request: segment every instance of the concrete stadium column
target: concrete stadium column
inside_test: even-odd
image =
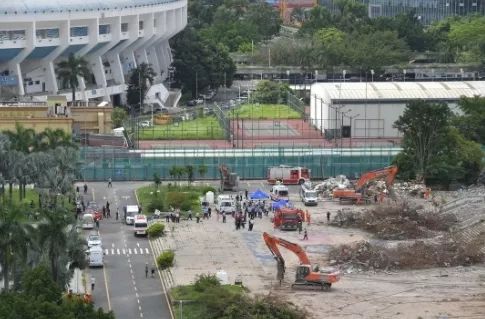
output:
[[[25,91],[21,66],[22,61],[24,61],[27,56],[33,51],[35,47],[36,35],[35,36],[36,24],[34,20],[33,22],[26,24],[25,29],[25,36],[26,44],[23,50],[18,54],[10,61],[8,65],[8,69],[10,70],[12,75],[16,75],[18,80],[18,93],[21,97],[25,95]]]
[[[95,78],[96,84],[104,90],[104,98],[109,100],[109,96],[106,91],[107,85],[106,77],[102,59],[101,56],[97,56],[97,57],[89,61],[92,67],[91,69]]]
[[[152,67],[157,73],[157,79],[162,80],[162,74],[156,48],[155,46],[158,41],[164,37],[166,30],[166,15],[165,11],[162,11],[153,18],[157,20],[157,24],[154,31],[154,35],[148,43],[146,43],[146,50],[147,58]]]
[[[154,14],[150,13],[151,14],[140,15],[140,21],[143,21],[144,28],[143,31],[143,36],[136,43],[133,47],[135,54],[136,59],[138,64],[144,63],[148,64],[149,63],[146,51],[145,49],[147,44],[155,37]]]
[[[58,85],[55,72],[54,62],[62,53],[69,46],[70,34],[70,20],[61,21],[59,26],[59,30],[60,42],[59,46],[55,49],[47,56],[41,60],[41,65],[45,68],[46,74],[46,90],[52,94],[57,94],[58,90]]]
[[[85,55],[93,48],[99,43],[99,20],[97,17],[93,19],[89,19],[87,24],[88,30],[88,35],[89,41],[87,45],[86,45],[75,54],[79,56],[83,56]]]
[[[119,72],[118,67],[121,69],[121,74],[123,78],[120,84],[125,84],[123,68],[123,64],[126,60],[123,54],[121,54],[124,50],[134,42],[138,40],[139,29],[138,22],[139,24],[138,15],[134,15],[130,16],[122,17],[120,25],[124,23],[128,23],[128,39],[125,39],[122,44],[116,46],[106,53],[106,56],[110,64],[115,66],[115,70],[112,70],[115,78],[121,81],[121,77],[116,73]],[[121,64],[118,66],[115,64]]]
[[[110,64],[111,70],[116,83],[119,84],[125,84],[125,80],[123,72],[122,64],[121,63],[119,54],[115,54],[115,55],[110,56],[108,60]]]

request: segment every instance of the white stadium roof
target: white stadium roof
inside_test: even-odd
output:
[[[98,10],[118,9],[134,7],[139,7],[151,5],[155,5],[172,2],[171,0],[21,0],[7,1],[0,1],[0,14],[8,14],[39,13],[43,11],[50,12],[59,12],[71,10]]]
[[[471,97],[478,95],[485,96],[485,81],[465,81],[463,82],[366,82],[316,83],[311,86],[311,96],[323,99],[326,103],[332,100],[410,100],[414,99],[443,100],[456,100],[462,96]]]

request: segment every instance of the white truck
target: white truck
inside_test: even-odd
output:
[[[289,200],[289,191],[287,186],[280,184],[278,184],[271,187],[270,194],[271,199],[275,201],[282,200]]]
[[[138,235],[145,236],[147,235],[148,221],[146,216],[144,215],[136,215],[134,219],[134,235],[136,236]]]
[[[226,215],[230,214],[235,213],[236,209],[236,203],[234,199],[231,195],[219,195],[217,196],[216,205],[216,212],[222,214],[226,214]]]
[[[128,225],[133,225],[135,216],[139,214],[139,209],[138,205],[128,205],[124,207],[124,213],[125,223]]]
[[[103,267],[104,264],[103,259],[104,255],[102,246],[93,246],[91,247],[90,247],[87,253],[89,267]]]
[[[307,189],[307,188],[302,186],[300,190],[300,197],[305,206],[316,206],[318,203],[318,195],[316,191],[311,189]]]

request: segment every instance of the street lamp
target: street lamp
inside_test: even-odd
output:
[[[347,73],[346,70],[344,70],[342,71],[343,77],[343,82],[345,82],[346,74]]]
[[[373,83],[374,80],[374,75],[375,73],[373,69],[370,70],[371,74],[371,79]]]
[[[406,69],[403,69],[403,81],[405,82],[406,81],[406,77],[407,71]]]

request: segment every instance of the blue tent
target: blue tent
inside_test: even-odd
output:
[[[250,193],[249,199],[250,198],[252,200],[262,200],[269,199],[270,197],[269,195],[259,189],[258,189],[254,192]]]
[[[292,205],[288,202],[290,201],[286,200],[280,199],[280,200],[272,202],[272,209],[275,210],[279,209],[280,208],[287,207],[291,207]]]

